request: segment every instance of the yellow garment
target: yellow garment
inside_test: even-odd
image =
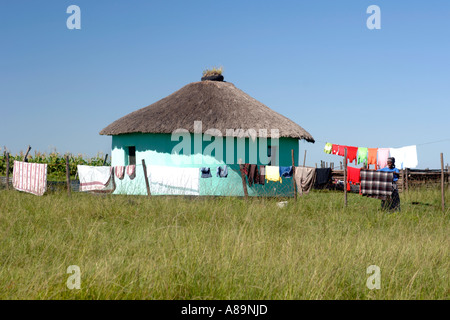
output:
[[[280,177],[279,170],[279,166],[266,166],[265,169],[265,176],[267,181],[273,181],[282,183],[282,178]]]

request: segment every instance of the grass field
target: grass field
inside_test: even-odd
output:
[[[203,198],[190,199],[184,198],[95,195],[75,193],[69,199],[65,193],[51,193],[40,197],[15,191],[0,190],[0,299],[449,299],[449,253],[450,210],[443,214],[440,208],[440,190],[419,190],[401,194],[402,212],[389,214],[380,210],[380,201],[349,193],[348,207],[344,208],[343,194],[338,192],[314,191],[295,202],[291,198],[286,208],[277,208],[276,199]],[[370,275],[365,272],[370,265],[378,265],[381,271],[381,289],[369,290],[365,283]],[[69,275],[66,268],[75,264],[81,269],[81,289],[69,290],[66,284]]]

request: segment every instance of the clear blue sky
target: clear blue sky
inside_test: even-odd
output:
[[[450,164],[450,1],[387,1],[383,0],[313,1],[202,1],[97,1],[74,0],[34,1],[0,0],[0,147],[6,146],[14,154],[30,145],[36,150],[79,153],[91,156],[99,152],[110,153],[111,136],[99,136],[99,131],[118,118],[157,101],[191,82],[199,81],[203,69],[214,66],[223,66],[225,79],[274,110],[288,117],[309,131],[316,140],[315,144],[300,142],[300,159],[307,148],[307,165],[313,166],[321,160],[338,163],[343,158],[322,152],[325,142],[362,147],[399,147],[417,144],[419,168],[440,168],[440,151]],[[366,27],[367,7],[374,4],[381,8],[381,30],[370,30]],[[81,8],[81,30],[68,30],[66,8],[73,3]]]

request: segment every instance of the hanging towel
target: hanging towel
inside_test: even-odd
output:
[[[378,148],[378,166],[381,168],[383,168],[387,166],[387,159],[389,156],[389,148]]]
[[[357,154],[358,148],[356,147],[351,146],[347,146],[347,159],[350,163],[354,161],[356,165]]]
[[[293,172],[293,168],[292,166],[282,167],[280,165],[279,169],[281,178],[282,177],[288,178],[292,177]]]
[[[332,144],[330,143],[326,143],[325,147],[324,148],[324,152],[328,154],[331,154],[332,150]]]
[[[217,167],[216,176],[222,178],[226,178],[228,174],[228,170],[226,165],[222,166],[224,167],[221,166]]]
[[[363,147],[359,147],[358,150],[358,154],[357,163],[359,164],[363,163],[367,163],[368,161],[368,148]]]
[[[31,163],[28,162],[14,161],[13,168],[13,187],[17,190],[29,193],[36,195],[41,196],[45,193],[47,186],[47,164]]]
[[[134,165],[130,165],[126,166],[126,172],[130,179],[131,180],[133,180],[135,178],[136,174],[136,166]]]
[[[305,167],[295,167],[294,179],[297,186],[297,192],[299,195],[308,194],[312,187],[314,183],[316,171],[315,168]]]
[[[369,165],[374,164],[372,165],[377,165],[377,155],[378,149],[376,148],[368,148],[368,159],[367,164]]]
[[[403,168],[415,168],[418,166],[417,149],[416,145],[413,145],[409,146],[403,147],[404,151],[404,155]]]
[[[114,172],[115,170],[115,173],[116,177],[120,179],[121,181],[124,178],[125,174],[125,166],[116,166]]]
[[[335,155],[337,155],[339,151],[339,145],[333,144],[332,145],[332,149],[331,153]]]
[[[211,178],[212,176],[210,170],[210,168],[208,167],[202,167],[201,169],[200,167],[201,174],[201,178]]]
[[[265,169],[265,176],[267,181],[273,181],[282,183],[282,179],[280,176],[280,171],[278,166],[266,166]]]
[[[150,165],[148,168],[148,176],[152,195],[199,195],[199,168],[185,168],[162,166]]]
[[[316,168],[315,171],[316,171],[316,175],[314,187],[317,188],[321,188],[323,187],[331,181],[331,168]]]
[[[369,196],[376,197],[382,199],[386,199],[386,197],[392,195],[393,187],[393,173],[391,172],[376,171],[370,170],[360,170],[360,181],[361,185],[360,188],[360,193],[365,196]]]
[[[104,190],[108,189],[111,179],[112,167],[108,166],[97,166],[77,165],[78,174],[80,183],[79,191],[83,191]]]

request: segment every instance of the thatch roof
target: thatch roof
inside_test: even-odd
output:
[[[202,129],[203,133],[208,129],[217,129],[226,137],[226,129],[241,130],[255,129],[258,134],[260,129],[266,129],[269,138],[271,129],[278,129],[280,137],[287,137],[303,139],[314,143],[313,137],[304,129],[284,116],[272,110],[262,103],[256,100],[237,88],[232,83],[220,81],[202,81],[188,84],[179,90],[164,98],[148,106],[133,112],[117,120],[102,130],[100,135],[117,135],[131,133],[171,133],[180,128],[186,129],[190,132],[194,133],[194,121],[202,121]],[[236,136],[242,135],[232,134]]]

